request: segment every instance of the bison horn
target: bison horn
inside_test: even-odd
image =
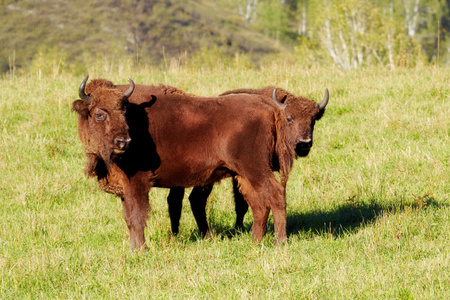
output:
[[[275,102],[283,109],[285,109],[286,105],[280,102],[277,98],[276,91],[276,87],[273,91],[272,97]]]
[[[276,95],[276,87],[273,91],[272,97],[274,101],[275,100],[277,102],[279,102]]]
[[[132,94],[135,88],[135,86],[134,82],[130,79],[127,80],[130,82],[130,86],[127,90],[126,92],[122,95],[126,98],[130,97]]]
[[[318,107],[320,111],[324,110],[328,102],[329,98],[329,93],[327,88],[326,87],[324,99],[318,104]]]
[[[88,74],[82,82],[79,88],[79,96],[81,100],[85,102],[85,103],[89,105],[91,102],[91,100],[88,94],[87,96],[85,92],[86,83],[89,77],[89,75]]]

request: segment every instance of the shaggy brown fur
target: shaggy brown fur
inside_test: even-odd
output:
[[[173,94],[185,95],[195,97],[195,95],[186,92],[182,90],[172,86],[162,84],[158,84],[157,86],[150,85],[145,87],[145,92],[149,91],[158,93],[162,93],[166,95]],[[89,94],[95,90],[102,88],[114,89],[117,87],[111,81],[104,79],[93,79],[87,85],[85,89],[85,93]],[[141,87],[134,92],[138,93],[142,91]]]
[[[110,81],[103,79],[94,79],[89,82],[85,89],[86,94],[90,94],[95,90],[101,88],[107,88],[112,89],[114,88],[114,84]]]
[[[190,96],[195,97],[195,95],[188,93],[182,90],[172,86],[167,85],[159,84],[157,88],[158,88],[162,91],[161,92],[167,95],[168,94],[177,94]]]
[[[91,101],[89,104],[79,100],[75,101],[72,106],[73,110],[78,112],[78,131],[80,139],[84,147],[86,155],[88,159],[85,169],[85,173],[89,176],[93,176],[97,175],[98,164],[105,164],[107,167],[115,157],[117,153],[123,150],[117,148],[117,139],[125,140],[129,140],[128,127],[125,117],[125,106],[128,102],[121,93],[102,82],[95,82],[95,84],[100,84],[98,88],[89,93]],[[94,132],[91,128],[95,128]]]
[[[282,89],[270,86],[260,89],[239,89],[226,92],[220,95],[245,94],[250,94],[263,95],[267,97],[272,97],[274,89],[276,89],[276,95],[278,100],[285,105],[285,113],[288,120],[288,125],[281,130],[286,130],[290,141],[290,145],[294,148],[297,156],[302,157],[307,156],[312,146],[312,140],[315,121],[320,119],[324,115],[325,107],[320,110],[317,103],[304,97],[297,97]],[[169,213],[171,218],[172,230],[173,234],[177,235],[179,228],[179,220],[181,215],[182,201],[184,194],[184,189],[171,189],[168,197]],[[238,228],[243,228],[243,220],[245,215],[248,210],[248,206],[239,190],[237,180],[233,177],[233,189],[235,197],[236,222],[235,226]],[[194,188],[189,198],[192,207],[204,206],[211,191],[212,187],[206,188]],[[205,215],[205,219],[199,222],[204,226],[203,232],[207,235],[209,234]],[[281,176],[281,184],[286,188],[287,177]],[[276,171],[280,169],[277,165],[272,169]],[[281,169],[280,174],[287,174],[286,171]]]
[[[254,217],[252,236],[258,243],[264,234],[269,211],[273,212],[277,242],[286,241],[286,209],[284,188],[275,178],[272,168],[279,168],[283,178],[287,178],[295,155],[286,133],[286,117],[283,111],[270,99],[260,95],[233,95],[211,98],[193,97],[173,87],[136,85],[133,94],[126,100],[123,95],[129,86],[112,86],[108,81],[97,80],[85,89],[92,101],[90,105],[80,100],[74,101],[73,108],[79,115],[78,122],[79,134],[88,159],[87,173],[98,177],[100,189],[123,198],[124,217],[130,232],[130,241],[133,248],[145,247],[144,229],[150,208],[148,194],[151,187],[183,188],[188,187],[208,187],[225,177],[234,176],[245,199],[252,209]],[[201,212],[205,207],[201,207],[193,215],[202,219]],[[123,147],[123,143],[116,142],[130,139],[129,147]]]
[[[241,94],[253,94],[271,97],[275,88],[276,90],[276,96],[280,102],[286,105],[285,111],[289,121],[288,130],[288,134],[291,141],[291,145],[295,148],[297,156],[303,157],[307,155],[312,145],[314,124],[318,120],[323,116],[325,109],[319,110],[318,104],[314,101],[301,96],[295,96],[281,88],[278,88],[271,86],[260,89],[240,89],[228,91],[221,94],[222,95]]]

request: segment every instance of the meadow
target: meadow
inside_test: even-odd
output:
[[[346,72],[331,68],[305,68],[294,64],[272,63],[256,68],[217,64],[207,67],[183,67],[174,62],[165,68],[142,67],[134,68],[123,65],[101,63],[88,67],[90,78],[102,77],[124,85],[128,77],[141,84],[166,83],[198,95],[216,95],[227,90],[244,87],[257,88],[269,85],[279,86],[297,95],[320,101],[327,87],[331,93],[325,116],[315,124],[313,148],[308,157],[296,160],[287,187],[288,243],[274,247],[273,221],[269,220],[268,231],[261,244],[251,243],[252,212],[247,214],[242,232],[233,229],[235,217],[231,183],[228,179],[216,185],[207,205],[207,216],[214,236],[211,241],[200,239],[186,196],[184,202],[179,237],[172,237],[167,207],[168,189],[152,189],[150,193],[151,205],[146,236],[148,251],[140,252],[130,250],[128,230],[123,219],[120,200],[99,190],[95,180],[86,178],[83,172],[85,160],[83,149],[77,135],[76,113],[71,111],[71,103],[78,98],[78,87],[84,76],[60,71],[57,64],[45,70],[37,69],[20,75],[7,73],[0,80],[0,220],[0,299],[146,299],[450,299],[450,192],[449,167],[450,145],[450,69],[424,66],[396,69],[370,68]]]

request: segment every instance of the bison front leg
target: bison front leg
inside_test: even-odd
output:
[[[184,194],[184,188],[171,188],[167,199],[168,205],[169,215],[170,217],[172,234],[176,236],[179,232],[179,223],[181,215],[182,207],[182,202]]]
[[[135,191],[126,191],[125,195],[122,199],[123,209],[124,218],[130,233],[130,243],[132,249],[146,249],[144,231],[150,208],[148,196],[148,192],[142,191],[141,192]]]

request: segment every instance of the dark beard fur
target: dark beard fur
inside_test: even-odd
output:
[[[312,148],[301,148],[297,146],[295,149],[295,152],[298,157],[306,157],[309,153],[311,149]]]
[[[92,153],[87,154],[87,161],[85,167],[85,173],[88,177],[92,177],[96,176],[101,179],[107,176],[108,170],[112,164],[118,162],[122,156],[110,151],[104,151],[96,155]]]
[[[118,154],[111,150],[107,150],[109,151],[101,151],[99,160],[102,160],[107,170],[109,169],[110,165],[115,163],[116,165],[122,158],[123,154]]]

